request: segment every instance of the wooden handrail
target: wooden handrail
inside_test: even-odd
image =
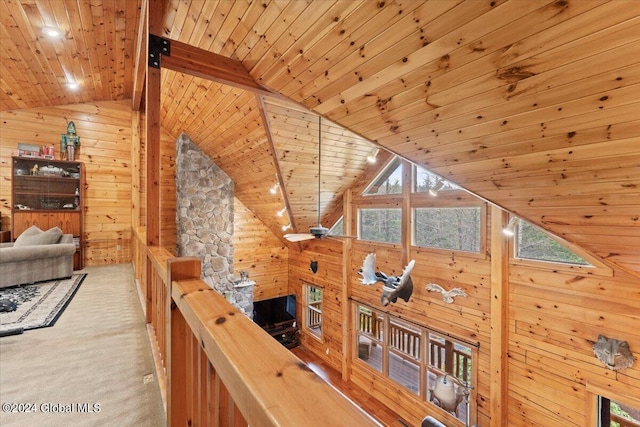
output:
[[[172,426],[197,425],[212,425],[228,427],[251,426],[255,427],[348,425],[367,426],[381,426],[376,421],[322,379],[305,364],[200,279],[200,260],[193,258],[176,258],[163,248],[147,247],[141,239],[141,233],[136,232],[133,238],[137,248],[136,278],[140,279],[146,302],[148,323],[166,373],[167,425]],[[157,375],[165,376],[161,366]]]
[[[186,338],[188,342],[196,343],[210,364],[206,378],[218,378],[243,418],[238,424],[237,418],[233,425],[270,426],[315,426],[338,425],[368,426],[379,425],[376,421],[323,380],[295,356],[200,279],[195,277],[189,280],[172,281],[171,286],[171,295],[173,302],[171,313],[171,359],[177,358],[181,362],[197,352],[192,345],[185,345],[185,334],[193,334],[193,339]],[[182,396],[194,396],[194,390],[189,391],[189,379],[179,377],[191,375],[184,366],[201,366],[201,358],[198,363],[177,363],[174,370],[173,361],[171,368],[171,394],[180,394],[179,386],[183,388]],[[185,405],[192,409],[193,414],[187,414],[189,408],[176,408],[169,402],[173,414],[169,421],[170,425],[177,425],[202,413],[203,405]],[[180,319],[184,319],[184,327],[180,325]],[[212,400],[208,397],[205,403],[209,404]],[[172,265],[180,265],[175,259]],[[202,388],[202,381],[196,383]]]
[[[308,304],[307,319],[307,325],[311,328],[320,327],[322,323],[322,312],[320,308],[321,304],[321,300],[317,302],[310,303]]]

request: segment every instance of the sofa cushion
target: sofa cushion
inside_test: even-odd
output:
[[[32,225],[24,231],[17,237],[15,241],[17,242],[40,234],[43,232],[40,228],[35,225]]]
[[[14,247],[28,246],[52,244],[57,244],[62,236],[62,231],[59,227],[54,227],[46,231],[40,230],[37,226],[33,225],[22,233],[16,240],[14,243]]]

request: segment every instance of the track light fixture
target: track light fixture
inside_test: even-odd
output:
[[[377,160],[377,156],[379,152],[379,149],[376,149],[374,153],[371,155],[367,156],[367,162],[371,164],[375,164]]]
[[[284,207],[279,211],[277,212],[277,216],[280,217],[282,217],[284,215],[287,210],[287,209],[288,208]]]
[[[502,230],[504,235],[510,237],[514,236],[515,232],[515,228],[517,224],[518,218],[514,216],[509,221],[506,227]]]
[[[286,231],[291,228],[291,224],[286,224],[288,225],[282,226],[282,231]]]
[[[444,186],[444,181],[442,180],[438,180],[434,187],[430,188],[429,189],[428,191],[430,196],[435,197],[439,196],[438,195],[438,191],[442,189]]]
[[[275,195],[277,192],[279,185],[280,184],[276,183],[270,188],[269,192],[273,195]]]

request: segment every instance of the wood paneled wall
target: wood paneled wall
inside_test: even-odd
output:
[[[301,338],[303,344],[340,371],[348,357],[342,354],[343,333],[342,322],[353,301],[363,302],[375,308],[478,345],[476,395],[478,424],[482,426],[494,425],[555,427],[589,425],[593,384],[611,392],[607,397],[640,395],[640,371],[637,360],[633,367],[617,373],[606,368],[594,355],[591,347],[599,334],[628,341],[637,359],[640,348],[640,290],[637,278],[626,273],[598,264],[593,268],[563,266],[555,263],[527,262],[509,257],[508,272],[508,300],[501,303],[508,319],[507,390],[508,400],[501,405],[508,407],[508,419],[491,420],[491,360],[500,360],[500,355],[491,355],[492,295],[490,238],[502,238],[500,230],[491,230],[490,211],[486,209],[486,251],[473,255],[452,253],[410,246],[370,243],[354,240],[348,252],[342,253],[342,245],[329,240],[313,240],[302,252],[290,251],[290,287],[300,296],[303,283],[317,284],[325,289],[323,308],[323,335],[321,341],[303,332]],[[398,384],[382,377],[356,358],[347,369],[351,380],[362,387],[413,425],[429,413],[443,420],[444,415]],[[380,305],[381,284],[366,286],[360,285],[358,271],[365,256],[371,252],[377,253],[377,268],[388,274],[399,274],[404,267],[403,258],[417,261],[412,274],[414,292],[409,304],[401,300],[385,308]],[[432,281],[448,289],[457,286],[467,291],[468,298],[457,298],[454,304],[444,304],[440,294],[427,292],[425,288]],[[309,270],[310,260],[319,260],[319,271],[315,276]],[[341,297],[342,282],[348,286],[348,302]],[[354,196],[354,203],[373,203]],[[404,203],[389,197],[388,203],[399,205]],[[343,261],[349,263],[345,275],[341,269]]]
[[[508,402],[510,426],[539,426],[550,427],[591,425],[584,407],[591,397],[588,391],[589,384],[599,384],[611,394],[605,396],[613,399],[617,396],[640,397],[640,368],[637,361],[633,367],[618,372],[607,369],[593,354],[592,346],[599,334],[627,341],[637,358],[640,351],[640,290],[638,279],[621,271],[576,272],[572,269],[512,262],[510,266],[509,369],[509,398]]]
[[[60,155],[60,135],[66,133],[67,121],[73,121],[80,139],[80,147],[75,158],[85,164],[85,210],[84,215],[85,265],[92,265],[130,262],[132,180],[131,157],[131,135],[132,123],[130,101],[106,101],[93,103],[4,111],[0,112],[2,127],[0,134],[0,178],[2,182],[0,193],[3,228],[9,228],[11,200],[11,155],[17,153],[18,142],[40,145],[54,145],[57,159]]]
[[[233,235],[234,257],[234,274],[238,277],[241,270],[246,270],[249,274],[250,279],[256,282],[254,289],[254,300],[261,300],[289,294],[288,277],[289,251],[288,247],[282,244],[281,240],[241,202],[234,197],[234,226]]]
[[[399,275],[403,269],[401,245],[383,245],[354,243],[351,270],[353,274],[346,279],[351,281],[351,295],[353,299],[390,314],[428,327],[478,345],[478,381],[476,388],[478,399],[478,420],[482,426],[488,425],[489,378],[490,308],[490,259],[486,257],[467,256],[461,253],[449,254],[412,247],[408,258],[417,261],[411,276],[414,284],[414,291],[409,303],[399,300],[385,308],[381,306],[382,283],[366,287],[360,284],[358,272],[367,253],[376,252],[378,269],[388,274]],[[389,380],[381,380],[373,370],[355,359],[352,368],[352,380],[367,390],[374,390],[375,397],[409,420],[421,420],[427,413],[443,419],[411,392]],[[440,293],[431,293],[426,290],[427,283],[437,283],[445,288],[460,287],[468,293],[468,298],[457,298],[454,304],[445,304]]]
[[[247,270],[252,280],[256,281],[254,296],[256,300],[266,299],[288,294],[288,247],[252,212],[236,198],[234,198],[234,271],[237,277],[240,270]],[[171,252],[176,254],[176,224],[175,147],[176,139],[163,128],[161,128],[161,210],[160,214],[161,238],[161,246]],[[144,172],[141,176],[142,197],[144,197]],[[144,165],[144,146],[140,150],[142,158],[140,163]],[[144,217],[140,222],[144,225]]]
[[[320,339],[303,331],[300,336],[301,342],[304,346],[311,349],[337,370],[342,370],[342,347],[343,343],[342,324],[342,312],[348,301],[343,301],[342,295],[343,279],[342,269],[343,255],[343,244],[335,240],[312,240],[307,245],[304,251],[291,250],[289,264],[289,281],[291,293],[297,294],[298,308],[298,319],[301,319],[302,310],[303,286],[307,284],[322,288],[323,292],[322,310],[323,314],[322,336]],[[315,274],[311,271],[310,266],[311,261],[318,261],[318,269]]]

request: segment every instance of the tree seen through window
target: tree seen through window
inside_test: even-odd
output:
[[[480,252],[481,234],[481,207],[464,207],[460,208],[414,208],[414,244],[418,246],[474,252]]]
[[[518,223],[516,247],[516,257],[526,259],[582,265],[589,265],[589,263],[551,238],[543,231],[523,220],[519,220]]]
[[[359,209],[359,238],[365,240],[390,243],[401,243],[401,226],[402,220],[401,209],[397,208],[389,209],[384,208],[378,209]]]
[[[402,191],[402,162],[400,158],[396,157],[389,164],[367,188],[364,193],[364,195],[400,194]]]

